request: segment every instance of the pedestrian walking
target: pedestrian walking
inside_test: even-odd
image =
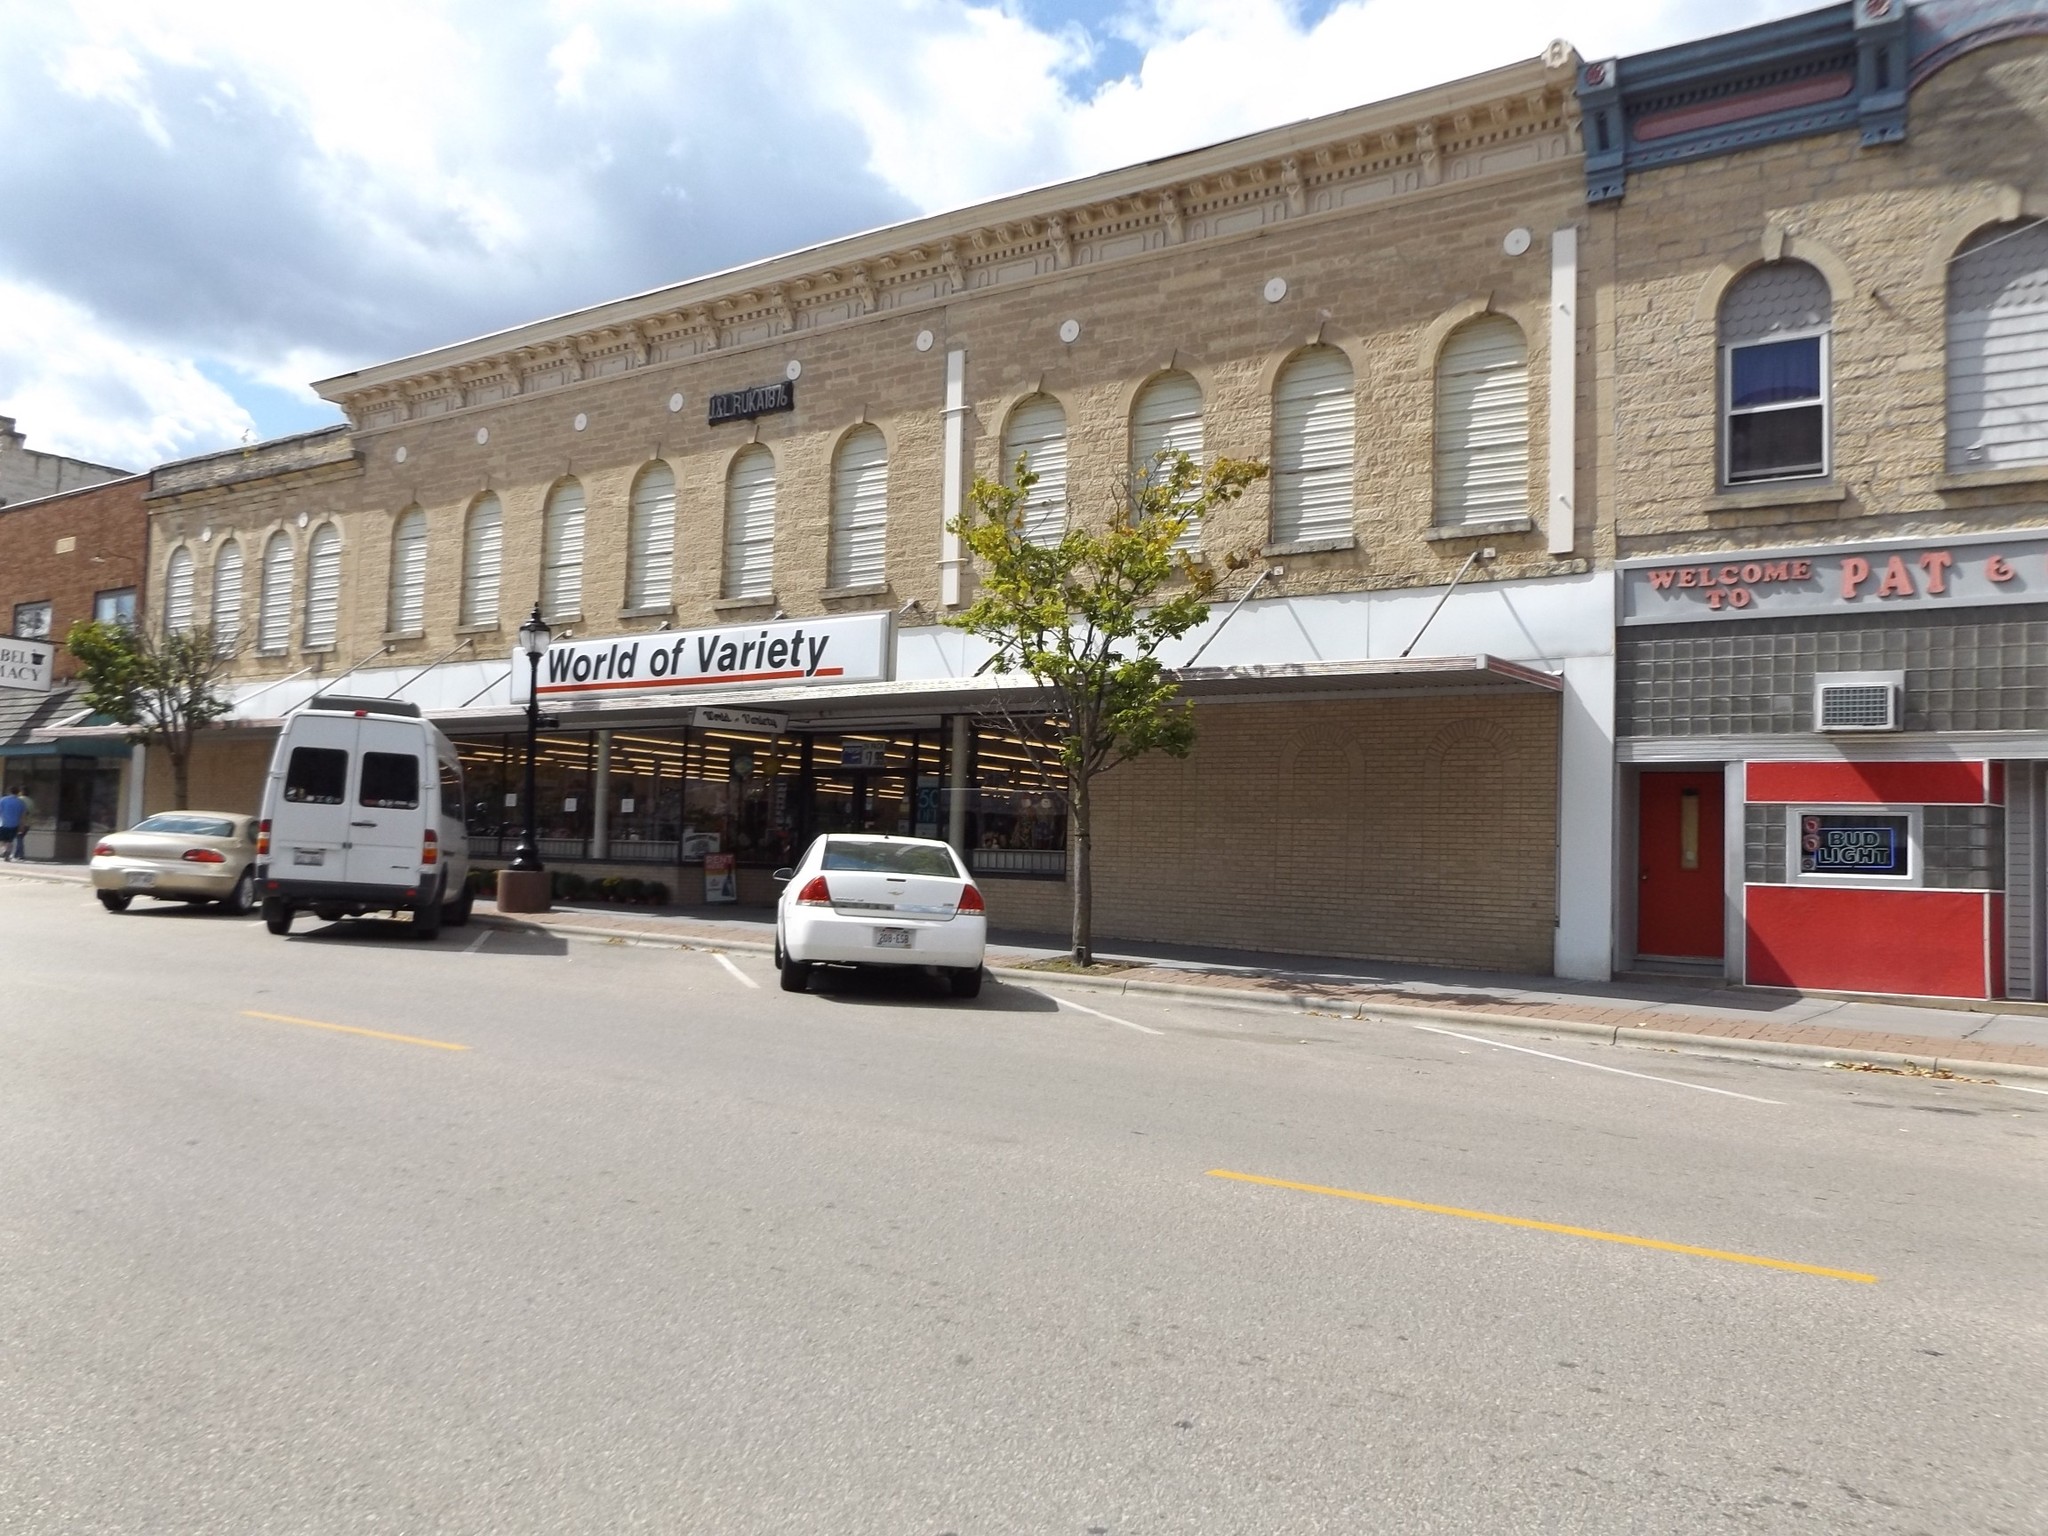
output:
[[[27,825],[32,806],[19,785],[8,786],[5,794],[0,796],[0,861],[18,861],[24,859]]]

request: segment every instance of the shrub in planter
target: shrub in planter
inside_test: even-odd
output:
[[[658,906],[665,906],[669,904],[669,889],[664,882],[657,880],[649,880],[645,882],[647,904]]]
[[[620,883],[619,894],[620,900],[637,904],[644,899],[644,881],[635,877],[624,877]]]
[[[596,892],[602,900],[615,901],[620,900],[620,892],[623,882],[619,876],[604,876],[596,882]]]

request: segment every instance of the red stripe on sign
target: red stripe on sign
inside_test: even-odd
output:
[[[807,673],[801,669],[685,678],[670,677],[618,680],[599,683],[544,684],[540,688],[540,694],[575,693],[643,688],[665,689],[682,687],[842,676],[844,668],[834,667]]]
[[[1746,767],[1746,799],[1752,803],[1931,804],[1984,804],[1987,797],[1987,765],[1980,761],[1939,762],[1749,762]]]

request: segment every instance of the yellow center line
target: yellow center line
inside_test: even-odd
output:
[[[252,1010],[244,1010],[241,1016],[290,1024],[449,1051],[468,1051],[469,1045],[453,1043],[418,1037]]]
[[[1207,1176],[1477,1221],[1708,1258],[1729,1262],[1870,1284],[1879,1282],[1874,1275],[1530,1219],[1426,1203],[1395,1197],[1298,1182],[1221,1169],[1211,1169]]]

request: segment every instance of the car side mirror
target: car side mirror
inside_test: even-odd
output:
[[[796,872],[793,867],[783,867],[774,871],[771,878],[774,882],[785,883],[793,879]]]

